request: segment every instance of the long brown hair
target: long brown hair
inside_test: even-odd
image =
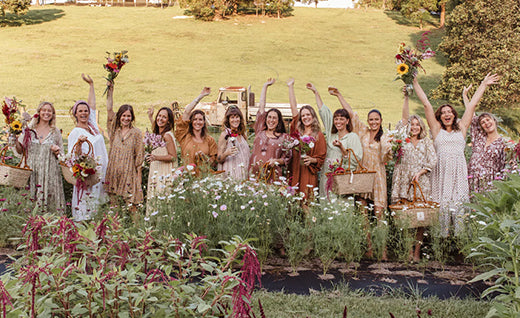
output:
[[[126,111],[130,111],[131,115],[131,122],[130,127],[132,127],[132,123],[135,121],[135,117],[134,113],[133,108],[131,105],[127,104],[124,104],[120,106],[116,114],[116,120],[115,127],[117,128],[121,128],[121,118],[124,112],[125,113]]]
[[[435,113],[435,117],[437,121],[441,124],[442,129],[446,130],[446,126],[444,124],[441,119],[442,111],[443,107],[448,107],[451,109],[452,113],[454,116],[452,124],[452,129],[455,131],[461,130],[458,124],[458,113],[455,109],[454,107],[449,104],[444,104],[437,109]]]
[[[383,130],[382,125],[382,121],[383,119],[380,111],[376,109],[372,109],[369,113],[368,112],[367,119],[370,114],[374,113],[378,114],[381,120],[381,123],[379,129],[374,138],[374,139],[376,142],[380,142],[382,136],[384,131]]]
[[[162,110],[166,110],[168,119],[168,121],[164,128],[163,135],[167,132],[170,131],[174,130],[174,114],[172,110],[170,108],[166,107],[162,107],[157,113],[153,124],[153,133],[157,135],[161,134],[160,133],[160,130],[157,124],[157,118],[159,114]]]
[[[236,132],[244,137],[246,137],[246,128],[245,121],[243,115],[241,111],[238,107],[234,106],[229,106],[226,112],[223,124],[223,128],[224,127],[231,129],[230,124],[230,117],[234,115],[236,115],[240,117],[240,123]]]
[[[189,127],[188,131],[190,134],[190,135],[194,136],[192,122],[195,116],[199,114],[202,115],[204,123],[204,125],[201,131],[201,137],[203,138],[207,135],[209,134],[208,129],[206,123],[206,118],[205,113],[201,110],[197,109],[197,110],[192,111],[189,118]]]
[[[311,107],[312,106],[306,105],[301,108],[298,116],[297,127],[298,131],[302,134],[304,133],[305,128],[301,118],[301,114],[303,110],[307,109],[311,114],[312,118],[313,116],[313,121],[311,125],[313,133],[317,133],[321,131],[321,128],[315,110]]]

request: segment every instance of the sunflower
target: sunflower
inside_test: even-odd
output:
[[[14,120],[10,125],[11,130],[16,133],[19,132],[21,132],[22,128],[22,123],[20,121],[16,120]]]
[[[402,63],[398,65],[397,70],[397,71],[399,75],[403,75],[407,74],[409,70],[409,66],[407,64],[403,63]]]

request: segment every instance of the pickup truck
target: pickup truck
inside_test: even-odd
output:
[[[195,109],[199,109],[204,111],[208,120],[211,125],[216,126],[222,125],[227,108],[232,105],[238,107],[244,115],[244,117],[248,123],[253,123],[256,119],[256,115],[259,108],[257,103],[255,103],[255,94],[251,90],[251,86],[247,87],[239,86],[220,87],[217,100],[213,102],[202,102],[196,105]],[[275,108],[281,111],[284,120],[289,121],[292,119],[292,115],[290,105],[289,103],[266,103],[265,107],[266,111],[272,108]],[[308,104],[298,104],[298,109],[305,105]]]

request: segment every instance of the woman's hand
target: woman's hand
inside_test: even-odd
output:
[[[267,162],[269,166],[273,167],[274,166],[278,166],[280,165],[278,159],[270,158]]]
[[[403,87],[402,91],[405,98],[406,100],[409,96],[409,95],[408,91],[406,87],[406,85],[404,86]]]
[[[224,154],[226,157],[231,156],[233,156],[237,154],[238,152],[238,148],[235,146],[233,146],[229,148],[224,152]]]
[[[204,87],[200,94],[201,97],[204,97],[210,94],[211,92],[211,88],[209,87]]]
[[[91,77],[88,74],[86,75],[82,73],[81,75],[82,79],[90,85],[93,85],[93,81]]]
[[[151,108],[150,106],[147,112],[148,117],[151,122],[153,122],[153,118],[154,108],[152,105]]]
[[[50,150],[57,156],[59,155],[60,151],[60,147],[56,145],[51,145]]]
[[[22,117],[24,121],[29,122],[31,119],[32,118],[30,114],[24,111],[22,114]]]
[[[78,141],[83,142],[87,141],[88,139],[88,137],[83,135],[81,135],[78,139]]]
[[[266,86],[270,86],[274,84],[275,83],[275,79],[273,78],[268,78],[266,82],[263,84]]]
[[[342,148],[343,146],[339,139],[334,140],[332,142],[333,146],[335,146],[339,148]]]
[[[306,86],[306,88],[310,90],[314,93],[317,93],[317,89],[315,87],[312,83],[307,83]]]
[[[412,180],[412,182],[417,182],[418,184],[420,176],[426,173],[428,171],[425,169],[421,169],[420,171],[415,174]]]
[[[336,87],[330,86],[329,85],[328,90],[329,94],[333,96],[337,96],[341,94],[340,93],[339,91]]]
[[[317,163],[317,159],[309,156],[307,156],[303,158],[303,162],[305,166],[308,166],[314,163]]]
[[[155,155],[151,154],[147,154],[145,155],[145,159],[148,163],[152,163],[151,162],[156,160],[156,159]]]
[[[483,84],[487,86],[495,84],[497,84],[501,77],[497,74],[490,75],[492,74],[490,73],[488,73],[482,81],[482,85]]]
[[[287,86],[294,86],[295,80],[294,78],[290,78],[287,82]]]

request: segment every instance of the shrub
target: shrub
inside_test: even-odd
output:
[[[58,219],[47,216],[31,217],[24,230],[23,255],[12,264],[12,272],[3,275],[0,287],[0,303],[5,314],[9,307],[9,317],[75,317],[79,316],[98,317],[175,317],[198,316],[214,317],[229,316],[231,307],[235,317],[248,314],[249,310],[249,300],[255,281],[259,276],[259,266],[255,253],[250,246],[237,237],[222,243],[223,248],[218,251],[218,257],[204,257],[207,239],[193,234],[186,235],[183,241],[170,237],[163,237],[150,230],[142,231],[134,235],[122,228],[117,217],[107,217],[99,222],[78,225],[64,217]],[[232,266],[237,263],[242,263],[242,271],[235,271]],[[238,261],[243,253],[243,262]]]

